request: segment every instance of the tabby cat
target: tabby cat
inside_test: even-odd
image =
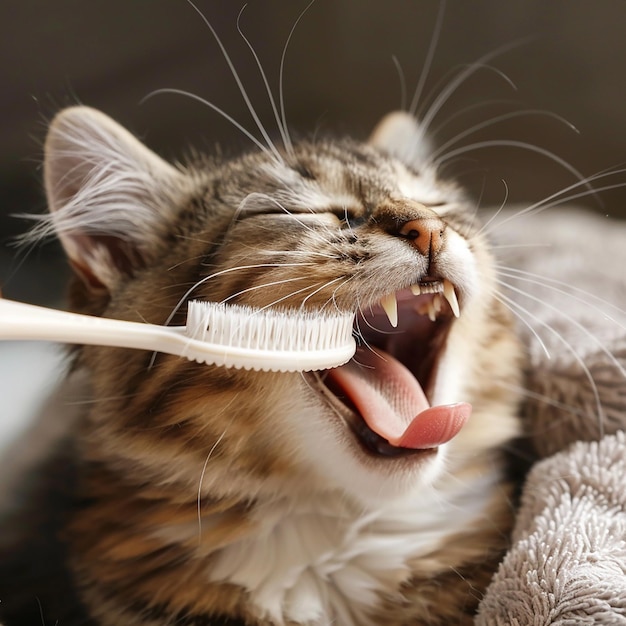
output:
[[[336,309],[354,312],[358,351],[346,367],[314,373],[271,373],[219,368],[156,352],[88,346],[73,350],[70,380],[80,389],[79,418],[38,481],[20,489],[30,503],[16,508],[20,531],[3,531],[4,555],[0,561],[0,620],[7,626],[26,624],[137,626],[159,625],[336,626],[471,624],[477,604],[505,548],[512,515],[511,494],[502,449],[519,432],[518,410],[522,355],[510,317],[497,298],[494,262],[470,201],[457,185],[440,179],[429,159],[428,144],[417,121],[405,112],[384,117],[367,142],[319,139],[259,149],[231,160],[203,156],[184,166],[166,163],[110,118],[85,106],[63,110],[51,123],[45,146],[44,178],[51,215],[41,228],[58,234],[77,277],[71,288],[71,309],[92,315],[160,324],[185,324],[185,301],[195,299],[309,311]]]

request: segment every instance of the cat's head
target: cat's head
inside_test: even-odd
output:
[[[467,461],[496,447],[516,432],[514,387],[519,383],[519,352],[509,319],[497,298],[493,261],[475,216],[475,207],[456,185],[441,181],[428,161],[428,145],[417,122],[406,113],[394,113],[382,121],[366,144],[345,140],[315,140],[277,151],[273,147],[230,160],[200,158],[185,166],[169,165],[105,115],[82,106],[63,111],[52,123],[46,143],[45,182],[51,213],[49,224],[57,233],[79,278],[73,288],[72,307],[89,313],[139,321],[185,324],[186,299],[197,299],[312,310],[337,308],[355,313],[355,328],[360,346],[351,365],[336,370],[302,374],[251,372],[202,365],[172,356],[112,348],[84,347],[77,360],[89,371],[93,395],[83,437],[85,458],[104,462],[133,480],[173,486],[194,498],[202,474],[202,492],[215,498],[249,499],[339,491],[364,504],[413,494],[448,472],[461,471]],[[434,408],[403,438],[405,426],[430,404]],[[397,305],[397,328],[389,319]]]

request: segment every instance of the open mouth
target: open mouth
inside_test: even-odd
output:
[[[353,433],[364,450],[377,456],[394,457],[431,451],[455,437],[470,417],[471,406],[466,403],[433,406],[431,402],[440,363],[451,327],[460,312],[455,289],[449,280],[427,280],[403,290],[386,295],[377,305],[357,315],[355,326],[360,341],[354,358],[346,365],[314,374],[316,386],[333,410]]]

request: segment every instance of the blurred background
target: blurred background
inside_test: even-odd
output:
[[[250,141],[217,113],[189,98],[171,94],[146,96],[162,87],[185,90],[214,103],[255,133],[254,125],[216,41],[196,10],[185,0],[10,0],[0,3],[0,98],[2,134],[0,144],[0,283],[6,296],[37,302],[60,298],[66,270],[58,246],[51,244],[17,251],[10,242],[30,224],[11,215],[45,211],[45,201],[41,189],[41,150],[47,121],[58,109],[78,102],[98,107],[124,124],[160,154],[173,160],[184,156],[189,145],[212,151],[218,143],[229,153],[250,147]],[[453,93],[432,124],[435,144],[442,145],[466,129],[491,119],[495,123],[460,140],[453,148],[490,140],[525,142],[557,155],[586,176],[623,163],[626,140],[626,39],[626,3],[622,0],[506,0],[448,1],[421,100],[422,111],[466,67],[487,55],[494,55]],[[401,106],[404,88],[409,102],[426,63],[441,4],[438,0],[316,0],[299,22],[287,49],[283,80],[287,117],[292,130],[304,133],[340,132],[364,138],[383,113]],[[537,201],[576,181],[573,174],[550,158],[530,149],[493,146],[470,151],[448,162],[443,172],[459,177],[483,206],[506,203]],[[309,0],[251,0],[239,24],[257,52],[275,95],[278,91],[280,61],[286,39]],[[237,30],[237,16],[244,3],[236,0],[197,0],[198,7],[218,32],[263,122],[276,135],[270,104],[252,54]],[[581,199],[588,207],[619,217],[626,207],[626,188]],[[618,176],[607,182],[626,181]]]

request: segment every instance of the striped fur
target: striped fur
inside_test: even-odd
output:
[[[171,356],[112,348],[84,347],[74,353],[74,370],[86,373],[89,398],[69,446],[73,481],[62,499],[50,541],[63,586],[43,585],[41,574],[23,580],[19,598],[0,588],[0,612],[8,626],[24,623],[36,595],[47,623],[76,624],[162,626],[166,624],[274,626],[468,624],[506,542],[513,507],[501,449],[518,432],[517,397],[509,390],[520,385],[521,355],[510,319],[494,296],[495,273],[488,246],[473,218],[473,209],[458,186],[440,180],[418,149],[397,142],[419,136],[418,127],[406,116],[387,118],[367,145],[343,139],[302,142],[277,158],[262,151],[224,162],[207,158],[177,169],[165,164],[104,115],[82,107],[62,112],[52,124],[46,147],[46,184],[52,214],[41,232],[56,228],[79,278],[72,287],[72,308],[93,314],[154,323],[184,323],[183,302],[190,297],[260,306],[370,308],[388,291],[403,289],[427,273],[426,260],[393,231],[420,202],[438,213],[447,225],[446,245],[437,259],[439,270],[457,285],[463,315],[452,324],[433,393],[439,404],[464,399],[475,407],[470,421],[451,442],[418,455],[382,459],[364,450],[318,392],[319,380],[310,375],[244,372],[196,364]],[[33,553],[26,556],[34,573],[42,565]],[[12,543],[12,568],[22,539]],[[2,564],[0,580],[15,575]]]

